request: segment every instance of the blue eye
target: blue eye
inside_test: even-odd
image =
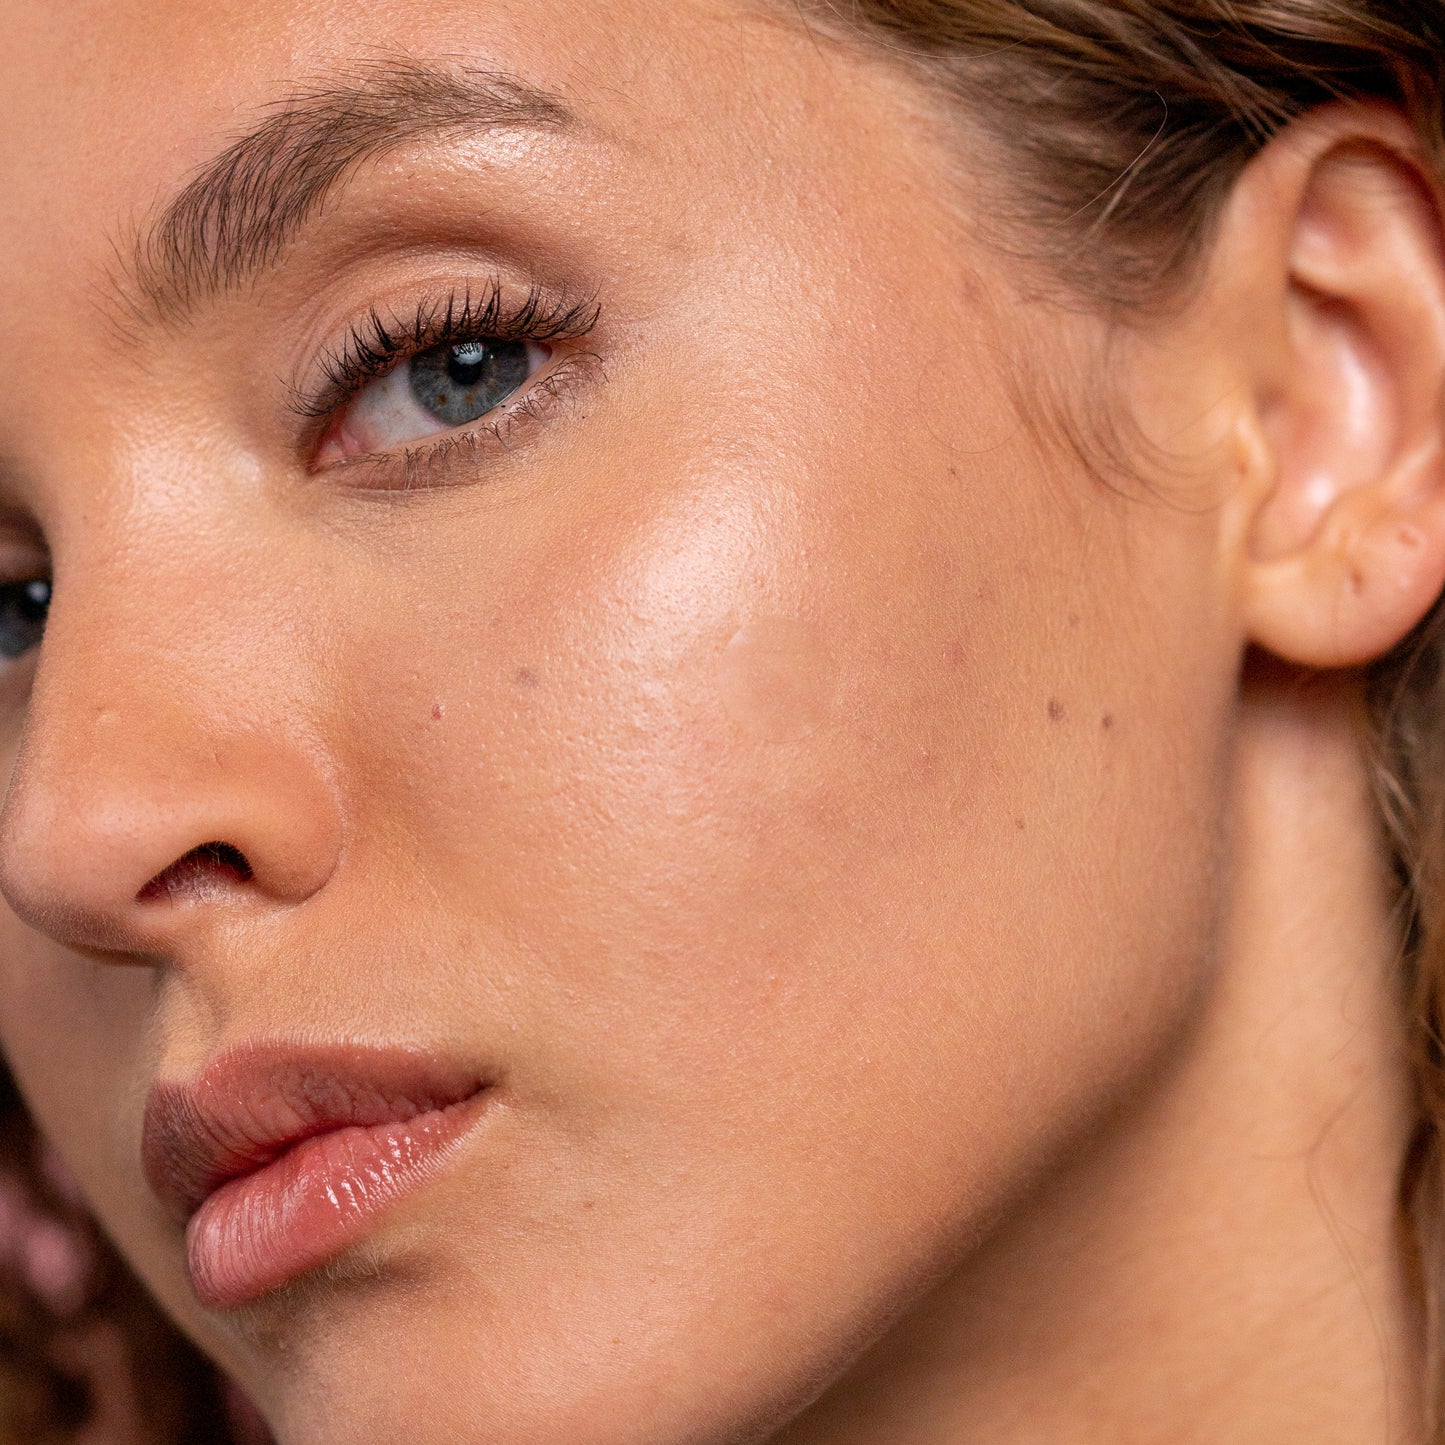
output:
[[[524,342],[487,339],[438,346],[414,356],[407,365],[409,386],[414,398],[426,412],[448,427],[463,426],[487,414],[525,383],[532,370],[528,347]]]
[[[51,583],[45,580],[33,579],[0,585],[0,657],[16,660],[40,645],[51,600]]]
[[[358,389],[318,449],[318,461],[324,463],[348,457],[386,452],[476,422],[496,410],[548,364],[553,349],[545,343],[485,337],[441,344],[415,354]]]

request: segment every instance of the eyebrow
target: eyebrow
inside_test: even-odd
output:
[[[407,58],[371,63],[278,103],[262,121],[203,166],[142,233],[116,281],[118,289],[135,291],[154,314],[171,320],[272,265],[299,229],[319,212],[329,195],[362,164],[427,135],[509,129],[562,130],[576,125],[575,117],[559,98],[505,72],[455,70]]]

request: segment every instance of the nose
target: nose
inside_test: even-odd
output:
[[[267,717],[267,695],[283,689],[243,675],[245,654],[213,639],[210,651],[146,662],[146,649],[113,650],[98,661],[93,639],[83,648],[84,623],[53,612],[0,818],[0,892],[22,922],[68,946],[146,957],[175,952],[184,928],[217,909],[273,910],[294,908],[322,890],[335,868],[341,844],[340,812],[322,760],[294,718]],[[102,637],[116,636],[113,616]]]

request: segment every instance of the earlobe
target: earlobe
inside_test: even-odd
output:
[[[1445,247],[1437,187],[1404,122],[1389,112],[1338,107],[1311,117],[1271,144],[1239,186],[1258,187],[1275,202],[1283,275],[1257,277],[1262,295],[1273,297],[1278,341],[1254,376],[1259,445],[1249,450],[1268,474],[1253,478],[1251,514],[1242,535],[1243,621],[1250,640],[1289,661],[1320,667],[1356,666],[1388,651],[1425,616],[1445,585]],[[1244,224],[1265,214],[1257,203],[1233,209],[1225,224]]]
[[[1314,667],[1346,667],[1364,664],[1388,652],[1425,617],[1445,587],[1445,488],[1437,488],[1430,496],[1400,505],[1371,506],[1361,493],[1337,502],[1309,544],[1274,560],[1253,562],[1247,608],[1252,640],[1286,660]]]

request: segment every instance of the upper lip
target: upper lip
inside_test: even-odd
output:
[[[145,1109],[142,1161],[146,1178],[158,1198],[181,1218],[187,1220],[214,1191],[232,1179],[261,1169],[301,1141],[347,1127],[397,1123],[465,1101],[486,1086],[475,1072],[421,1049],[344,1044],[306,1047],[262,1043],[233,1047],[217,1057],[192,1081],[157,1081],[150,1090]]]

